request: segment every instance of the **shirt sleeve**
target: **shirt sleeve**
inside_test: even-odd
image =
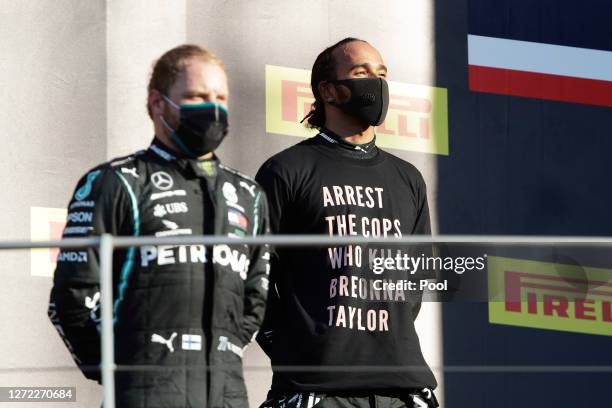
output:
[[[98,248],[64,248],[59,252],[48,309],[48,316],[71,353],[73,358],[88,379],[100,381],[99,363],[101,358],[99,328],[100,318],[99,259]],[[123,221],[120,206],[122,202],[122,187],[112,169],[97,168],[85,175],[79,182],[68,207],[67,223],[63,233],[63,238],[80,238],[100,235],[106,233],[118,235]]]
[[[430,217],[427,196],[427,191],[425,182],[420,174],[418,175],[416,192],[417,196],[417,201],[418,205],[416,218],[414,226],[412,233],[414,235],[431,235]]]
[[[431,236],[431,232],[430,217],[428,205],[426,184],[420,173],[418,173],[416,194],[418,206],[417,211],[416,218],[412,234],[415,235]],[[435,247],[430,244],[422,244],[415,247],[415,254],[422,254],[428,257],[436,255]],[[419,278],[428,279],[436,279],[436,271],[429,271],[421,270],[417,272]],[[422,294],[423,293],[419,292],[419,301],[413,304],[412,313],[415,320],[420,312]]]
[[[286,211],[291,200],[291,194],[288,183],[281,177],[278,171],[271,162],[266,162],[259,170],[256,176],[256,180],[261,186],[265,192],[267,197],[269,210],[270,229],[273,234],[283,233],[280,231],[282,218],[287,216]]]
[[[287,183],[274,168],[272,163],[268,160],[259,170],[256,176],[256,179],[265,191],[269,204],[270,229],[273,234],[281,233],[281,222],[286,213],[291,201],[291,193]],[[264,318],[261,328],[257,337],[257,341],[266,354],[271,357],[273,336],[278,323],[278,317],[280,305],[280,299],[277,289],[277,281],[279,272],[278,267],[278,256],[277,252],[271,249],[269,257],[270,266],[269,283],[269,287],[266,312]]]

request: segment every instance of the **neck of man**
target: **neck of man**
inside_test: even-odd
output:
[[[373,126],[365,125],[357,119],[342,112],[330,112],[326,116],[325,127],[346,141],[357,145],[369,143],[374,139],[375,133]]]

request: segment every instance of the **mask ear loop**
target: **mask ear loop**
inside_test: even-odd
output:
[[[315,114],[315,109],[311,108],[310,112],[305,116],[304,117],[299,123],[301,124],[306,120]],[[326,81],[329,82],[333,82],[330,80]]]
[[[173,128],[168,125],[163,116],[164,115],[159,115],[159,117],[162,123],[170,133],[174,133],[176,131]]]
[[[164,117],[160,113],[159,117],[162,123],[171,134],[175,134],[175,129],[169,126]],[[169,98],[164,94],[160,92],[161,95],[163,99],[176,109],[180,109],[181,108],[177,105]]]
[[[161,93],[160,93],[163,98],[172,105],[175,109],[180,110],[180,106],[175,103],[168,97],[165,94]]]
[[[325,81],[335,86],[336,92],[336,94],[338,94],[338,90],[337,86],[339,85],[343,85],[343,83],[341,83],[345,80],[338,80],[331,79]],[[345,102],[338,102],[334,100],[330,100],[327,102],[333,106],[340,108]],[[349,94],[347,101],[350,100],[351,96]],[[351,93],[351,91],[349,88],[349,93]]]

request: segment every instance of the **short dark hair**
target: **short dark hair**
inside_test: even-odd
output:
[[[191,58],[199,58],[207,62],[215,63],[225,70],[225,67],[221,59],[211,52],[197,45],[191,44],[183,44],[172,49],[163,54],[154,64],[148,87],[149,92],[153,89],[157,90],[167,96],[170,89],[174,84],[179,73],[183,71],[186,61]],[[147,110],[151,118],[152,116],[151,109],[147,101]]]
[[[325,123],[325,113],[322,98],[319,92],[318,87],[319,83],[324,81],[336,79],[336,70],[337,62],[333,55],[333,51],[337,48],[351,42],[359,41],[368,43],[366,41],[352,37],[347,37],[328,47],[318,55],[313,65],[311,73],[311,86],[315,99],[310,111],[304,119],[307,119],[307,126],[311,128],[321,129]]]

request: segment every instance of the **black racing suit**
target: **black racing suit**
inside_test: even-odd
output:
[[[268,284],[269,256],[267,246],[219,245],[210,248],[199,245],[166,246],[159,245],[116,249],[113,258],[113,307],[116,359],[119,368],[115,376],[117,407],[248,407],[243,377],[241,361],[243,350],[255,335],[263,318]],[[217,159],[198,161],[174,157],[159,141],[155,140],[147,150],[95,167],[80,180],[68,208],[68,220],[64,233],[64,238],[92,236],[107,233],[122,236],[164,236],[213,234],[236,237],[266,234],[268,227],[267,203],[265,195],[256,182],[220,164]],[[86,377],[100,381],[99,288],[99,258],[97,249],[63,249],[59,255],[49,307],[49,316]]]

